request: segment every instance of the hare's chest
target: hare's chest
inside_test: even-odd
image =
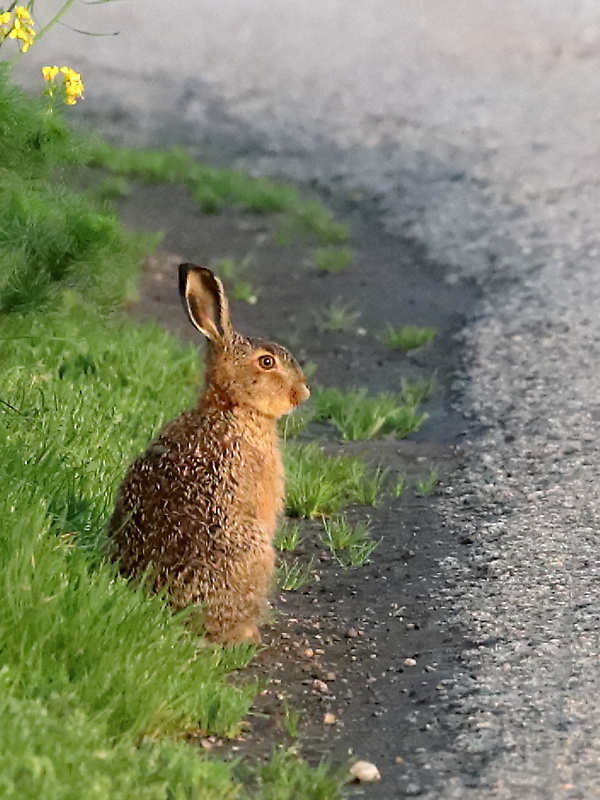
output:
[[[244,465],[240,469],[236,482],[240,507],[254,518],[259,528],[269,535],[273,533],[277,523],[277,519],[282,509],[284,489],[284,478],[283,467],[279,450],[270,450],[266,452],[257,449],[249,453]]]

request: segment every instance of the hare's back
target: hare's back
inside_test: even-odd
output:
[[[131,466],[121,486],[110,527],[114,554],[119,559],[123,573],[130,576],[146,569],[150,563],[174,567],[202,560],[208,565],[219,559],[233,559],[237,550],[255,550],[271,540],[282,504],[283,472],[278,450],[262,437],[263,446],[232,428],[227,430],[189,412],[168,425],[163,432]]]

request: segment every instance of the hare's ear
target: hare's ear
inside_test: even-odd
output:
[[[179,268],[179,290],[182,301],[191,321],[200,332],[212,343],[225,345],[232,338],[232,331],[228,308],[228,304],[222,283],[209,269],[191,264],[181,264]]]

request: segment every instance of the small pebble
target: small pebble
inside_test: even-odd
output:
[[[304,656],[308,658],[312,658],[314,655],[314,650],[310,648],[307,648],[304,652]]]
[[[336,673],[332,671],[326,673],[326,680],[331,681],[335,681],[337,676],[336,677]]]
[[[407,667],[412,667],[417,665],[417,661],[413,658],[405,658],[403,664]]]
[[[326,725],[333,725],[335,724],[337,720],[336,716],[332,713],[328,712],[324,714],[323,719],[323,723]]]
[[[367,783],[376,782],[381,780],[381,775],[376,765],[370,762],[359,760],[352,765],[350,769],[350,773],[356,781]]]
[[[319,679],[314,679],[312,683],[313,689],[321,693],[326,694],[329,692],[329,688],[327,684],[323,681]]]
[[[351,638],[355,638],[359,636],[359,633],[357,629],[353,627],[350,627],[346,632],[346,637]],[[362,762],[358,762],[356,763],[360,763]]]

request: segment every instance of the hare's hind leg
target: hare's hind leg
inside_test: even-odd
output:
[[[266,597],[262,593],[257,596],[247,596],[243,606],[238,602],[239,598],[236,591],[232,591],[225,596],[221,595],[204,606],[204,626],[209,640],[225,644],[243,642],[252,642],[257,643],[261,641],[258,625],[264,616],[267,605]]]
[[[271,546],[253,553],[251,558],[238,561],[228,575],[228,579],[205,604],[205,626],[210,639],[224,643],[247,642],[260,642],[259,624],[264,620],[269,608],[268,596],[272,580],[274,565],[274,552]]]

